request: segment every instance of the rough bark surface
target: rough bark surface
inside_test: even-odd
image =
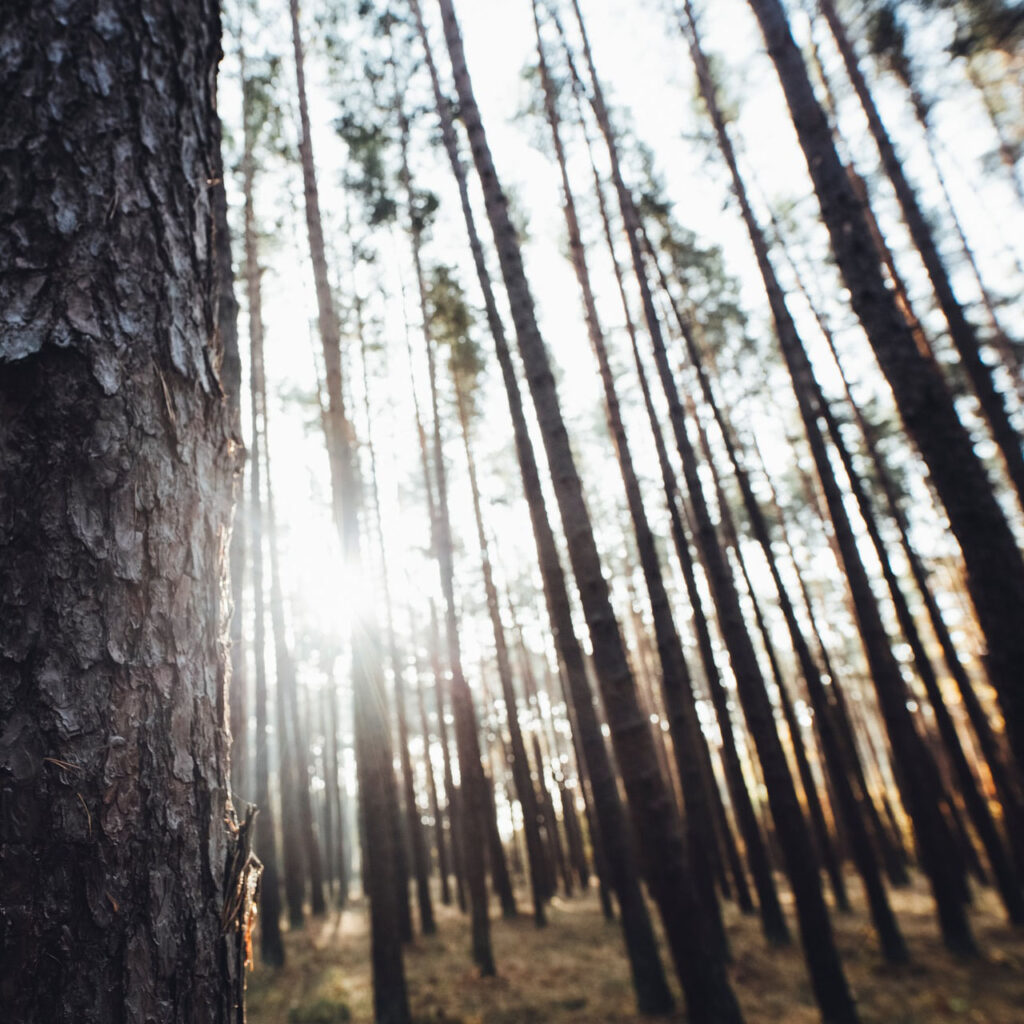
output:
[[[167,5],[100,0],[90,5],[6,4],[0,28],[0,444],[4,483],[0,500],[0,957],[0,1002],[6,1019],[31,1022],[240,1021],[242,984],[237,921],[248,908],[254,867],[238,851],[228,790],[226,561],[236,452],[220,382],[210,183],[220,169],[213,89],[220,42],[217,7],[207,0]]]

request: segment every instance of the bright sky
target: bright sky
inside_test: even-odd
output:
[[[613,512],[624,504],[610,448],[592,428],[603,421],[596,371],[581,321],[577,288],[566,258],[557,171],[530,142],[539,131],[517,117],[529,99],[520,71],[534,56],[533,26],[528,0],[504,3],[464,0],[458,4],[471,73],[500,176],[530,220],[526,260],[546,339],[563,376],[561,395],[580,457],[599,540],[609,552],[621,549],[625,518]],[[302,212],[287,219],[267,253],[264,291],[275,486],[289,590],[307,620],[344,635],[349,603],[365,599],[339,578],[336,546],[327,511],[327,463],[316,418],[306,413],[306,427],[283,395],[313,391],[314,300]],[[583,4],[599,73],[625,127],[653,148],[679,221],[722,247],[743,285],[744,302],[762,319],[760,288],[741,223],[731,208],[723,211],[728,189],[723,168],[690,139],[696,127],[691,71],[684,44],[656,0],[641,5],[623,0],[588,0]],[[383,328],[389,355],[372,355],[371,376],[379,380],[371,397],[393,590],[436,591],[436,570],[419,555],[427,542],[426,513],[406,487],[418,470],[401,310],[394,302],[400,277],[407,290],[414,347],[422,350],[407,244],[399,237],[380,243],[380,266],[359,276],[364,297],[383,285],[392,293]],[[801,201],[810,213],[805,168],[752,17],[740,0],[717,0],[706,22],[706,47],[727,55],[729,92],[740,99],[743,149],[767,196]],[[947,142],[957,158],[946,166],[965,225],[994,281],[1007,280],[1006,239],[1024,239],[1024,222],[997,174],[977,189],[977,159],[992,143],[975,96],[963,90],[939,109]],[[505,403],[495,368],[485,399],[486,416],[477,437],[490,530],[498,537],[498,572],[528,573],[534,550],[518,485]],[[328,234],[342,250],[345,199],[337,184],[344,150],[329,126],[337,111],[322,57],[310,46],[308,69],[322,204],[328,218]],[[427,258],[461,263],[463,282],[476,302],[476,284],[464,252],[464,227],[446,167],[435,158],[419,156],[414,170],[444,201]],[[452,430],[447,455],[452,467],[450,500],[465,554],[460,561],[463,593],[482,603],[475,538],[460,445]],[[656,465],[643,417],[635,406],[628,412],[636,456],[651,488],[650,514],[657,525],[665,521],[655,485]],[[301,204],[298,168],[268,170],[260,192],[261,212],[267,225],[285,191]],[[757,430],[776,468],[791,459],[774,409],[747,425]],[[898,137],[914,138],[912,120],[896,88],[882,87],[878,98]],[[622,321],[603,256],[595,258],[606,328],[618,329]],[[283,85],[295,89],[287,22],[283,21],[263,35],[284,57]],[[365,433],[358,351],[350,341],[348,370],[355,396],[352,412],[362,437]],[[932,204],[939,200],[920,145],[910,148],[908,164]],[[466,629],[466,663],[472,670],[490,642],[483,622]],[[853,109],[844,110],[844,123],[870,171],[875,155],[857,140],[863,130]],[[236,121],[237,88],[227,79],[221,89],[225,121]],[[935,23],[920,37],[937,53],[945,29]],[[424,364],[417,363],[421,411],[430,412]],[[539,621],[525,615],[532,642],[544,643]],[[993,235],[989,226],[992,211],[999,211],[1005,239]],[[435,31],[435,54],[444,75],[449,63]],[[787,383],[779,376],[779,403],[791,404]],[[826,293],[836,290],[827,268],[818,284]],[[807,19],[796,18],[798,38],[807,39]],[[887,228],[894,223],[889,205],[880,209]],[[425,13],[436,23],[435,4],[424,0]],[[334,268],[347,292],[349,271]],[[236,74],[230,52],[224,70]],[[925,82],[934,83],[932,58]],[[490,239],[481,210],[480,229]],[[824,245],[820,229],[812,244]]]

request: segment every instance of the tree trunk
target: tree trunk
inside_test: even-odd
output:
[[[1019,667],[1024,661],[1024,632],[1018,626],[1024,603],[1024,561],[970,437],[958,417],[941,371],[931,354],[919,349],[885,285],[860,203],[852,190],[829,133],[827,121],[816,99],[803,60],[791,36],[780,0],[750,0],[778,73],[808,165],[843,280],[850,291],[852,303],[892,390],[905,427],[925,459],[964,556],[969,592],[988,645],[987,661],[990,677],[1000,697],[1008,732],[1019,760],[1024,759],[1024,690],[1019,685]]]
[[[639,346],[636,328],[625,289],[623,271],[615,250],[610,218],[602,182],[594,162],[592,142],[588,133],[586,142],[607,245],[612,263],[645,407],[653,437],[670,518],[671,533],[691,605],[702,663],[710,687],[718,676],[710,634],[699,596],[693,562],[678,506],[678,486],[669,459],[660,422],[654,406]],[[721,841],[736,890],[737,903],[743,913],[752,913],[754,908],[738,849],[715,776],[707,737],[699,730],[700,749],[717,828],[716,837]],[[786,936],[786,927],[763,848],[763,844],[751,806],[749,815],[738,811],[743,832],[743,822],[754,825],[751,833],[744,832],[747,852],[763,890],[762,919],[767,935]],[[749,804],[731,729],[722,726],[723,745],[731,748],[732,754],[725,753],[727,784],[734,795],[734,805]],[[582,84],[573,69],[573,82],[578,101]],[[580,110],[580,125],[587,130]]]
[[[511,767],[516,793],[522,809],[535,922],[538,927],[546,925],[543,892],[543,859],[536,791],[533,786],[518,714],[516,697],[504,628],[502,623],[486,534],[484,528],[476,469],[470,438],[467,400],[456,378],[454,382],[457,408],[469,475],[472,501],[482,565],[487,606],[493,634],[499,677],[509,730],[511,749]]]
[[[243,60],[243,122],[245,126],[243,161],[244,227],[244,273],[247,299],[250,349],[250,396],[251,418],[250,458],[250,525],[254,604],[255,722],[256,726],[255,789],[259,812],[256,828],[256,847],[265,867],[260,889],[260,927],[262,960],[273,966],[282,966],[285,954],[280,928],[281,902],[275,819],[270,788],[268,733],[270,721],[266,666],[266,622],[263,543],[265,521],[262,488],[263,372],[263,329],[258,237],[254,200],[255,164]]]
[[[1016,491],[1019,503],[1024,507],[1024,459],[1021,452],[1021,439],[1009,420],[1002,394],[996,389],[989,369],[982,359],[976,333],[957,298],[925,215],[919,205],[916,192],[909,181],[882,120],[843,23],[832,0],[818,0],[818,5],[830,29],[852,85],[862,107],[886,173],[892,185],[909,233],[927,272],[938,304],[948,325],[951,339],[974,390],[993,437],[1004,457],[1007,473]]]
[[[716,120],[716,132],[758,263],[782,351],[787,364],[829,512],[854,603],[856,617],[894,754],[900,761],[899,779],[917,831],[919,852],[933,888],[947,945],[966,951],[974,947],[963,906],[964,884],[947,826],[938,804],[943,792],[938,773],[909,713],[905,685],[888,640],[876,601],[852,531],[817,421],[823,411],[820,393],[815,396],[813,373],[768,255],[766,241],[750,207],[727,132],[719,114]],[[696,27],[691,14],[687,25],[696,40]],[[703,78],[710,83],[705,69]]]
[[[401,947],[397,884],[397,852],[393,826],[397,817],[391,740],[377,628],[371,609],[361,608],[353,620],[351,638],[354,733],[356,738],[357,771],[367,854],[363,862],[364,884],[370,899],[371,939],[375,1011],[378,1024],[408,1024],[410,1017]],[[332,505],[344,557],[354,579],[359,579],[362,562],[359,516],[362,501],[353,446],[355,437],[346,411],[343,391],[339,328],[328,278],[305,85],[303,53],[299,22],[298,0],[289,1],[299,104],[301,157],[307,228],[316,295],[328,402],[324,424],[331,472]]]
[[[603,332],[598,313],[577,216],[575,198],[569,180],[555,96],[543,50],[536,1],[533,6],[539,64],[546,113],[561,178],[570,257],[579,286],[590,343],[596,357],[604,394],[606,417],[624,487],[653,618],[661,672],[662,693],[670,725],[676,764],[686,806],[689,851],[708,924],[721,954],[727,957],[727,945],[708,840],[715,836],[707,780],[699,752],[701,744],[692,684],[663,578],[660,561],[633,463]]]
[[[484,259],[469,200],[467,177],[460,161],[451,113],[443,95],[417,0],[410,0],[427,62],[446,149],[459,190],[471,248],[513,422],[516,449],[535,539],[552,631],[564,671],[592,789],[599,836],[607,862],[610,881],[619,901],[622,928],[639,1009],[645,1013],[667,1013],[674,1002],[665,978],[650,919],[640,885],[636,853],[631,842],[614,771],[600,727],[580,645],[575,635],[566,583],[545,506],[538,469],[526,423],[521,396]]]
[[[8,60],[0,119],[0,152],[8,184],[0,199],[5,235],[4,273],[0,279],[0,423],[3,476],[0,523],[0,748],[3,1006],[10,1020],[95,1022],[132,1019],[238,1023],[244,1018],[242,968],[258,869],[247,848],[251,821],[237,829],[228,790],[227,554],[238,448],[221,382],[222,339],[217,333],[216,226],[208,181],[221,173],[214,90],[220,31],[216,4],[196,0],[169,11],[161,5],[111,2],[100,18],[92,8],[15,5],[4,10],[0,42]],[[88,65],[97,75],[83,85],[80,71]]]
[[[471,692],[463,670],[454,588],[453,547],[437,388],[434,342],[429,332],[425,285],[419,254],[418,240],[414,239],[413,251],[417,277],[423,331],[428,360],[433,426],[434,481],[437,488],[436,553],[445,608],[446,637],[450,673],[449,694],[453,709],[456,745],[460,769],[462,858],[465,871],[471,921],[472,955],[483,976],[493,975],[495,971],[491,942],[483,847],[475,840],[478,828],[486,828],[489,811],[487,784],[482,765],[477,717]]]
[[[468,74],[460,34],[451,0],[439,0],[461,111],[484,194],[485,203],[508,293],[519,345],[538,418],[575,575],[579,585],[611,733],[646,864],[645,876],[661,913],[669,943],[693,1021],[739,1021],[741,1016],[722,961],[707,940],[705,915],[688,868],[679,822],[672,810],[670,795],[659,770],[650,728],[639,712],[635,688],[614,614],[558,401],[547,352],[539,331],[517,239],[493,163]]]

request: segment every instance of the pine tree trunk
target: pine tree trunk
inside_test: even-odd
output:
[[[670,517],[671,533],[692,609],[702,663],[709,685],[718,675],[710,635],[700,599],[692,560],[678,505],[678,486],[669,459],[660,422],[654,406],[639,346],[636,328],[626,293],[622,268],[616,253],[603,185],[594,162],[592,142],[588,134],[586,141],[606,241],[613,268],[644,403],[655,446],[666,501]],[[736,891],[737,904],[743,913],[752,913],[754,908],[738,849],[715,776],[707,738],[700,729],[698,737],[716,825],[716,839],[721,842]],[[786,936],[786,927],[751,807],[750,815],[741,815],[741,821],[752,822],[754,827],[751,835],[743,834],[752,863],[764,866],[766,870],[754,872],[763,882],[762,917],[767,935]],[[740,802],[750,803],[744,787],[738,758],[725,753],[727,777],[741,781],[738,788],[729,781],[730,790],[742,795]],[[731,729],[722,727],[723,744],[735,748]],[[573,83],[577,96],[583,85],[573,71]],[[587,130],[580,111],[580,126]],[[740,771],[737,776],[730,766]]]
[[[270,718],[266,666],[266,614],[263,552],[264,510],[262,489],[263,349],[261,278],[254,200],[255,169],[251,132],[246,130],[243,158],[244,226],[244,274],[246,286],[250,349],[250,391],[251,425],[249,476],[250,490],[249,503],[254,604],[255,722],[256,726],[255,777],[256,802],[259,809],[256,827],[256,848],[265,866],[260,892],[260,926],[262,959],[271,966],[282,966],[285,954],[280,929],[281,902],[275,819],[271,797],[268,740]],[[243,121],[247,128],[251,122],[248,106],[243,103]],[[243,62],[243,99],[246,94]]]
[[[448,846],[445,836],[444,822],[439,802],[433,764],[430,752],[431,746],[424,693],[425,684],[422,678],[419,650],[416,646],[414,657],[414,671],[416,683],[416,693],[424,755],[424,761],[430,813],[434,823],[433,829],[441,884],[441,900],[444,905],[451,905],[451,896],[449,878]],[[415,637],[415,627],[410,634]]]
[[[469,474],[472,501],[482,565],[487,606],[493,634],[499,677],[509,730],[512,775],[517,795],[522,809],[535,922],[538,927],[546,925],[543,894],[543,853],[538,821],[537,795],[532,782],[518,714],[516,697],[504,628],[501,620],[498,599],[483,521],[476,467],[470,439],[467,400],[457,378],[454,382],[460,426]]]
[[[856,1013],[837,950],[814,862],[813,848],[778,733],[754,649],[747,632],[733,577],[723,556],[704,496],[676,385],[671,372],[642,257],[637,216],[619,169],[616,146],[587,41],[584,33],[584,53],[595,95],[595,113],[611,154],[613,179],[619,199],[656,364],[669,405],[670,417],[696,524],[696,539],[706,569],[723,636],[728,649],[746,722],[754,741],[764,773],[769,803],[796,903],[804,949],[816,997],[827,1019],[855,1021]],[[583,24],[577,1],[573,1],[582,33]]]
[[[818,424],[824,408],[820,393],[815,394],[814,376],[769,257],[765,237],[751,210],[725,126],[719,114],[715,119],[716,132],[755,253],[783,354],[790,372],[796,397],[829,511],[854,604],[859,630],[867,653],[879,702],[895,756],[899,759],[901,787],[917,831],[919,851],[933,888],[947,945],[966,951],[974,947],[963,906],[964,884],[949,831],[938,804],[943,792],[938,773],[909,713],[905,685],[892,652],[872,589],[858,550]],[[692,40],[696,41],[696,27],[691,14],[687,19]],[[705,94],[714,96],[705,67]]]
[[[538,326],[517,240],[490,153],[466,66],[460,33],[451,0],[439,0],[457,93],[508,293],[520,350],[546,450],[574,572],[579,585],[611,733],[645,863],[645,875],[665,926],[669,943],[693,1021],[740,1021],[741,1015],[722,962],[708,942],[704,912],[688,868],[679,822],[672,811],[670,794],[659,771],[650,727],[639,712],[635,689],[609,595],[559,405],[547,353]]]
[[[552,631],[564,671],[592,791],[599,838],[608,867],[609,878],[620,905],[622,928],[638,1004],[643,1013],[667,1013],[674,1002],[666,982],[651,922],[640,885],[636,853],[631,841],[614,771],[600,727],[580,645],[575,635],[566,583],[545,506],[538,469],[526,424],[521,397],[469,201],[467,178],[459,157],[451,114],[443,95],[417,0],[410,0],[427,62],[445,145],[458,186],[477,275],[485,300],[488,325],[493,338],[512,417],[517,454],[536,544]]]
[[[477,841],[478,829],[487,827],[489,804],[486,781],[481,760],[478,721],[471,692],[463,670],[454,588],[453,546],[437,389],[434,343],[429,331],[424,278],[420,262],[418,242],[414,241],[413,248],[425,345],[428,360],[433,426],[434,481],[437,488],[436,553],[444,602],[447,649],[450,672],[449,693],[452,705],[460,773],[462,854],[471,917],[472,955],[483,976],[494,975],[495,969],[491,941],[483,846]]]
[[[919,205],[916,192],[906,177],[903,167],[882,120],[843,23],[832,0],[818,0],[818,5],[832,34],[880,155],[883,167],[893,187],[905,222],[927,272],[938,304],[948,325],[951,339],[974,390],[993,436],[1003,455],[1008,475],[1017,493],[1018,500],[1024,507],[1024,459],[1021,452],[1021,439],[1009,420],[1002,394],[996,389],[989,369],[982,359],[976,334],[956,296],[926,217]]]
[[[363,861],[364,884],[370,899],[371,941],[375,1011],[378,1024],[408,1024],[410,1018],[401,945],[395,824],[398,820],[391,740],[377,626],[371,609],[363,609],[353,618],[351,638],[354,729],[358,779],[367,857]],[[353,444],[354,436],[346,410],[343,390],[339,327],[329,284],[305,86],[304,61],[299,21],[298,0],[289,1],[299,104],[301,158],[307,228],[316,295],[327,393],[327,414],[324,421],[331,474],[332,505],[344,557],[354,578],[358,578],[362,561],[359,514],[362,503]]]
[[[926,461],[964,556],[971,599],[988,645],[987,661],[990,677],[1000,697],[1008,732],[1019,759],[1024,759],[1024,691],[1019,684],[1019,667],[1024,661],[1024,632],[1018,626],[1024,603],[1024,560],[969,435],[959,420],[941,371],[930,353],[919,349],[885,285],[860,203],[851,188],[832,141],[824,114],[817,102],[803,60],[791,36],[780,0],[750,0],[779,75],[808,165],[843,280],[850,290],[852,303],[892,390],[905,426]]]
[[[176,6],[111,2],[99,18],[94,8],[8,5],[0,22],[0,46],[8,56],[0,118],[0,153],[7,183],[0,197],[6,252],[0,284],[0,427],[3,474],[0,523],[0,789],[3,793],[0,853],[4,1016],[12,1021],[91,1022],[137,1019],[238,1023],[244,1018],[242,961],[258,865],[247,857],[248,822],[237,835],[228,786],[227,550],[238,449],[221,381],[222,339],[217,334],[216,217],[207,181],[221,173],[214,90],[220,38],[217,5],[197,0]]]
[[[546,112],[561,178],[570,257],[580,290],[588,336],[598,364],[604,395],[607,421],[625,491],[652,614],[661,669],[662,693],[669,720],[677,769],[686,806],[690,857],[709,926],[722,954],[726,955],[727,945],[707,838],[715,835],[707,782],[699,751],[701,744],[692,684],[664,582],[661,566],[633,464],[603,330],[599,318],[567,168],[555,96],[543,50],[536,1],[533,5],[540,73]]]

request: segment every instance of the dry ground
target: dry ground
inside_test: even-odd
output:
[[[618,926],[603,921],[595,891],[553,903],[547,928],[538,931],[525,913],[513,921],[492,918],[498,978],[480,979],[469,962],[467,921],[455,911],[438,906],[439,935],[419,939],[407,950],[406,967],[412,1008],[417,1024],[632,1024],[647,1019],[636,1015]],[[992,893],[979,891],[972,919],[983,955],[972,961],[957,960],[941,946],[925,887],[919,882],[910,890],[894,893],[894,901],[914,962],[897,970],[883,966],[863,909],[834,921],[864,1024],[1024,1024],[1024,930],[1009,928]],[[279,971],[259,966],[249,977],[249,1024],[331,1024],[372,1021],[366,918],[358,907],[287,936],[288,965]],[[734,956],[732,975],[748,1024],[815,1024],[819,1022],[798,948],[771,950],[761,939],[757,918],[743,918],[727,904],[727,923]],[[682,1012],[658,1020],[680,1022],[686,1019]],[[856,900],[857,880],[849,879]]]

